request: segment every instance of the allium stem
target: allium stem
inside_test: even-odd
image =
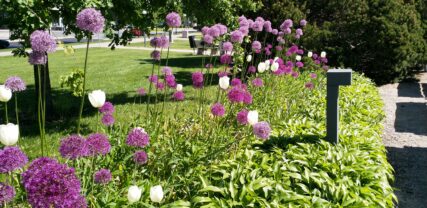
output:
[[[15,93],[15,100],[14,98],[15,104],[15,111],[16,119],[16,123],[19,127],[19,116],[18,101],[18,95],[19,94]]]
[[[80,105],[79,116],[77,126],[77,134],[80,134],[81,120],[82,115],[83,111],[85,96],[86,79],[87,69],[87,61],[88,57],[89,45],[91,38],[91,34],[88,34],[87,37],[87,43],[85,57],[84,69],[83,80],[82,96]]]
[[[148,116],[149,112],[149,107],[151,95],[152,87],[153,84],[150,80],[149,82],[149,91],[147,95],[146,109],[146,113],[147,115],[145,116]],[[154,59],[151,72],[151,76],[155,75],[154,74],[155,65],[155,61]],[[156,29],[156,34],[157,32],[157,27]],[[156,49],[157,48],[153,49],[156,50]]]
[[[40,136],[41,154],[43,157],[44,155],[44,137],[43,132],[42,115],[42,98],[41,73],[41,65],[38,65],[38,103],[38,117]]]
[[[6,124],[9,123],[8,120],[8,115],[7,102],[4,102],[5,106],[4,110],[5,108],[5,118]]]
[[[165,104],[167,92],[167,86],[165,76],[164,78],[164,87],[165,85],[163,100],[161,113],[162,115],[163,117],[163,115]],[[167,50],[166,61],[165,66],[168,66],[168,62],[169,56],[170,47],[169,46]]]
[[[41,101],[42,103],[42,122],[43,140],[43,147],[45,148],[46,143],[45,140],[45,134],[46,118],[45,120],[46,114],[46,74],[46,67],[47,66],[43,67],[43,85],[42,96],[43,96]],[[43,156],[45,156],[44,154]],[[47,152],[46,153],[47,155]]]

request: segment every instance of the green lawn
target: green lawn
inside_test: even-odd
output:
[[[150,51],[123,49],[112,50],[105,48],[94,48],[89,51],[87,82],[87,90],[103,89],[107,94],[107,99],[116,105],[116,120],[121,121],[128,121],[136,115],[145,113],[145,104],[139,104],[139,98],[136,99],[136,105],[134,105],[136,95],[135,90],[142,86],[148,90],[147,76],[151,74],[152,62],[149,57]],[[50,77],[53,90],[53,99],[55,108],[59,118],[47,124],[47,132],[50,145],[52,154],[57,154],[57,145],[60,138],[68,134],[75,133],[75,123],[79,104],[79,100],[71,95],[71,91],[67,88],[60,88],[59,81],[61,76],[70,74],[74,68],[83,68],[85,49],[76,49],[75,54],[67,55],[61,50],[49,56]],[[38,130],[36,119],[33,67],[27,63],[26,58],[10,57],[0,57],[1,68],[0,83],[4,82],[8,77],[14,75],[22,77],[28,85],[28,90],[19,95],[20,102],[22,139],[21,146],[32,156],[37,155],[39,150],[33,147],[38,147]],[[170,59],[168,65],[172,67],[178,83],[184,84],[187,99],[181,104],[184,106],[195,105],[192,101],[194,91],[191,86],[191,72],[200,69],[202,58],[184,53],[170,53]],[[85,129],[83,133],[89,133],[95,130],[88,127],[95,128],[97,122],[96,113],[87,100],[84,112],[84,119],[82,124]],[[13,102],[9,102],[9,118],[14,122],[14,111]],[[1,105],[0,112],[3,112],[3,105]],[[164,52],[163,57],[167,57]]]
[[[187,50],[191,49],[190,47],[189,40],[174,40],[174,42],[170,44],[170,48],[175,49],[187,49]],[[151,47],[149,43],[149,42],[148,38],[147,41],[146,46],[144,46],[144,43],[142,42],[135,43],[131,43],[127,46],[135,47]]]

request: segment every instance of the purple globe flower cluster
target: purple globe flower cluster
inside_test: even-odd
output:
[[[7,203],[12,201],[16,194],[15,189],[11,186],[0,182],[0,205]]]
[[[181,18],[179,14],[175,12],[173,12],[169,13],[166,17],[166,22],[169,27],[180,27],[181,23]]]
[[[33,207],[47,208],[50,207],[79,208],[86,208],[87,204],[86,199],[80,194],[81,190],[80,182],[75,174],[75,170],[69,167],[65,164],[59,164],[56,160],[49,158],[43,157],[35,160],[31,163],[29,167],[22,175],[22,183],[27,193],[27,197],[29,204]]]
[[[232,43],[227,41],[228,42],[224,42],[222,46],[224,51],[228,52],[232,52],[233,50],[233,44]]]
[[[183,91],[177,91],[173,93],[173,99],[176,101],[183,101],[185,99],[185,95]]]
[[[110,171],[111,170],[105,169],[101,169],[95,173],[94,176],[94,182],[98,184],[108,184],[112,179],[112,175]]]
[[[204,26],[201,30],[203,37],[203,41],[209,45],[211,45],[215,39],[227,33],[228,32],[228,28],[225,25],[221,24],[216,24],[210,27]]]
[[[145,96],[146,95],[146,91],[145,88],[141,87],[142,88],[137,89],[137,94],[141,96]]]
[[[224,54],[220,56],[220,63],[223,64],[224,64],[228,65],[232,63],[232,56],[228,54]]]
[[[28,159],[26,155],[17,147],[13,146],[9,147],[6,147],[2,150],[0,150],[0,173],[8,173],[23,167],[28,163]]]
[[[33,65],[42,65],[46,64],[47,60],[47,56],[46,53],[54,52],[56,49],[56,43],[55,38],[48,33],[48,32],[41,30],[35,30],[30,36],[30,40],[32,51],[29,56],[29,63]]]
[[[268,139],[271,133],[271,129],[269,123],[262,121],[263,122],[259,122],[253,125],[253,132],[258,138],[263,139]]]
[[[153,60],[160,61],[161,57],[161,52],[157,50],[153,50],[155,51],[152,51],[150,55]]]
[[[114,125],[115,121],[113,114],[115,111],[114,105],[110,102],[106,101],[103,106],[99,109],[99,112],[103,114],[102,118],[101,119],[102,124],[108,127]]]
[[[105,155],[110,152],[111,146],[108,139],[106,135],[98,133],[89,135],[87,139],[85,139],[78,135],[72,135],[66,138],[62,139],[59,149],[60,154],[63,158],[72,159],[76,159],[84,157],[100,155]]]
[[[203,88],[204,82],[204,77],[202,72],[194,72],[193,74],[192,72],[192,77],[193,87],[197,89]]]
[[[245,109],[244,109],[240,111],[239,111],[236,116],[236,119],[239,124],[244,125],[248,124],[248,120],[247,119],[248,113],[249,111]]]
[[[148,161],[148,156],[146,152],[142,150],[141,150],[134,152],[133,158],[134,162],[139,165],[143,165],[147,163]]]
[[[220,103],[216,103],[211,106],[211,111],[212,115],[216,116],[217,117],[223,117],[225,114],[225,107]]]
[[[14,92],[20,92],[26,90],[26,85],[25,83],[20,77],[16,76],[12,76],[8,78],[5,83],[5,86]]]
[[[76,19],[76,23],[77,27],[84,31],[90,32],[93,33],[98,33],[102,32],[104,25],[105,20],[101,12],[93,8],[87,8],[85,9],[84,9],[78,13]]]
[[[252,80],[252,85],[256,87],[262,87],[263,85],[263,80],[260,78],[256,78]]]
[[[149,143],[150,142],[150,138],[143,128],[138,127],[131,130],[128,135],[127,138],[126,142],[128,146],[142,148],[146,147]],[[142,150],[139,150],[134,153],[133,158],[134,162],[138,165],[142,165],[146,164],[148,160],[148,156],[146,152]]]
[[[170,44],[169,41],[168,37],[167,37],[163,35],[163,36],[158,37],[154,37],[154,38],[150,40],[150,44],[152,47],[159,48],[168,48]]]
[[[229,101],[233,103],[238,103],[251,104],[252,102],[252,96],[248,90],[247,91],[247,86],[244,84],[240,84],[242,85],[237,85],[232,87],[228,92],[227,96]]]

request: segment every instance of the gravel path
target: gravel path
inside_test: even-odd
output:
[[[427,73],[422,73],[418,75],[419,82],[413,82],[392,84],[381,86],[379,90],[385,105],[384,108],[386,114],[385,129],[383,137],[383,141],[388,151],[388,159],[394,168],[396,180],[394,186],[396,190],[395,192],[399,200],[398,207],[405,208],[427,208],[427,97]]]

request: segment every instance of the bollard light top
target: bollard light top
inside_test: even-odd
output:
[[[336,85],[334,86],[343,85],[351,85],[352,74],[352,70],[350,69],[331,69],[327,71],[327,85]]]

